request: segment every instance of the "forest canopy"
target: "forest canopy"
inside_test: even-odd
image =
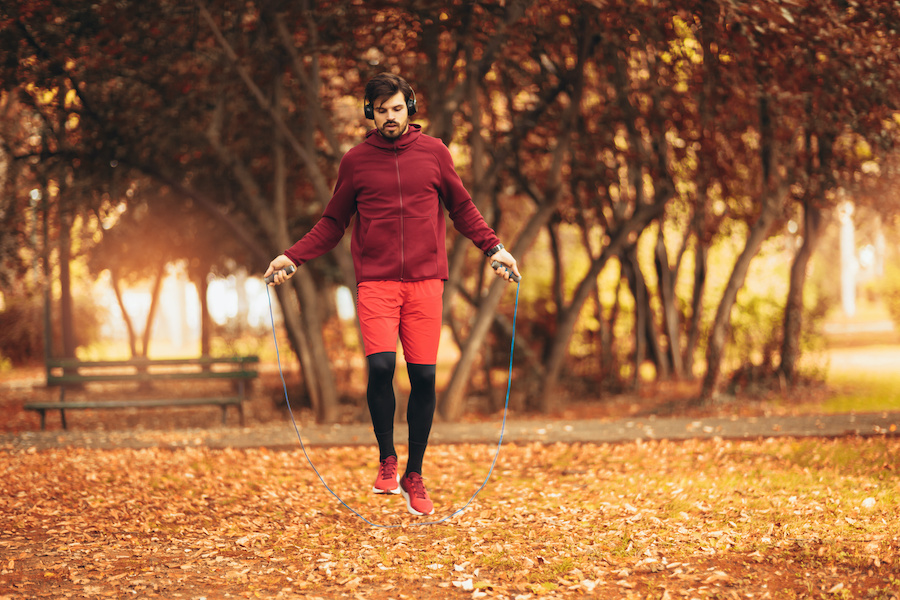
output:
[[[53,297],[55,354],[73,356],[92,328],[74,291],[72,264],[86,265],[75,274],[91,280],[106,272],[115,286],[159,278],[169,264],[183,263],[203,302],[210,275],[262,272],[270,260],[312,227],[330,198],[340,159],[371,127],[362,116],[362,91],[368,78],[385,70],[402,74],[417,90],[417,122],[448,145],[475,203],[518,259],[523,273],[516,353],[529,407],[546,410],[567,392],[633,389],[644,379],[702,379],[701,401],[716,397],[728,372],[751,366],[794,383],[800,376],[805,341],[839,293],[835,277],[814,268],[816,252],[835,265],[835,249],[822,243],[840,211],[852,204],[857,226],[896,227],[897,142],[900,137],[900,8],[889,0],[812,2],[499,0],[491,2],[284,1],[242,2],[11,0],[0,9],[0,183],[2,330],[27,318],[39,323],[43,293]],[[444,320],[461,352],[438,404],[444,418],[459,419],[477,369],[501,368],[511,335],[512,309],[505,282],[492,279],[480,251],[450,229]],[[335,317],[335,288],[355,288],[348,243],[340,245],[275,291],[310,403],[320,421],[334,421],[340,395],[333,364],[354,336],[326,337]],[[29,327],[7,332],[0,353],[39,357],[44,341]]]

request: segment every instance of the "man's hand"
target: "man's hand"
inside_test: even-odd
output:
[[[505,249],[501,249],[490,257],[488,261],[500,263],[501,266],[494,268],[495,273],[508,281],[512,279],[513,273],[516,277],[521,278],[521,275],[517,267],[517,260]]]
[[[295,266],[293,262],[286,256],[282,254],[271,261],[264,275],[264,278],[274,274],[273,281],[268,285],[279,285],[283,283],[293,276],[293,271],[290,273],[285,272],[284,269],[290,266]]]

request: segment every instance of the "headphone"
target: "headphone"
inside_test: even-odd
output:
[[[411,96],[406,100],[406,104],[408,111],[408,116],[410,117],[417,113],[417,103],[414,90],[411,89]],[[369,102],[364,103],[364,115],[366,119],[374,120],[374,106]]]

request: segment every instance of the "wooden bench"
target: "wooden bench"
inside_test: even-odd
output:
[[[63,429],[67,428],[65,410],[90,409],[172,407],[211,405],[220,406],[222,411],[222,423],[226,424],[227,406],[236,406],[243,426],[243,401],[245,397],[248,383],[258,376],[257,366],[259,359],[255,356],[234,356],[218,358],[207,357],[184,359],[140,359],[109,361],[81,361],[73,359],[50,359],[47,363],[47,387],[60,387],[59,402],[29,402],[24,405],[24,409],[39,411],[41,418],[41,429],[45,430],[47,410],[59,410]],[[230,393],[226,395],[212,395],[205,397],[131,398],[66,401],[66,389],[82,388],[89,384],[116,383],[134,383],[140,386],[172,380],[217,380],[232,383]]]

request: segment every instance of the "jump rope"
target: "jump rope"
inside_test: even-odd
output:
[[[292,409],[281,364],[279,347],[276,332],[272,302],[268,284],[266,288],[274,345],[285,400],[293,427],[295,431],[306,460],[325,488],[332,495],[346,508],[362,520],[373,527],[386,529],[395,528],[403,528],[407,524],[382,524],[373,522],[345,502],[327,483],[309,456]],[[507,418],[510,393],[515,339],[515,331],[518,307],[520,278],[510,273],[512,281],[516,282],[516,291],[506,393],[501,428],[496,451],[488,472],[484,480],[468,501],[460,508],[438,520],[432,521],[415,521],[408,525],[423,526],[436,525],[444,522],[465,511],[478,495],[486,486],[494,470],[500,451],[504,435]],[[292,273],[296,268],[291,266],[284,270],[288,273]],[[503,265],[495,261],[491,265],[495,269]],[[270,283],[275,275],[270,275],[265,282]]]

